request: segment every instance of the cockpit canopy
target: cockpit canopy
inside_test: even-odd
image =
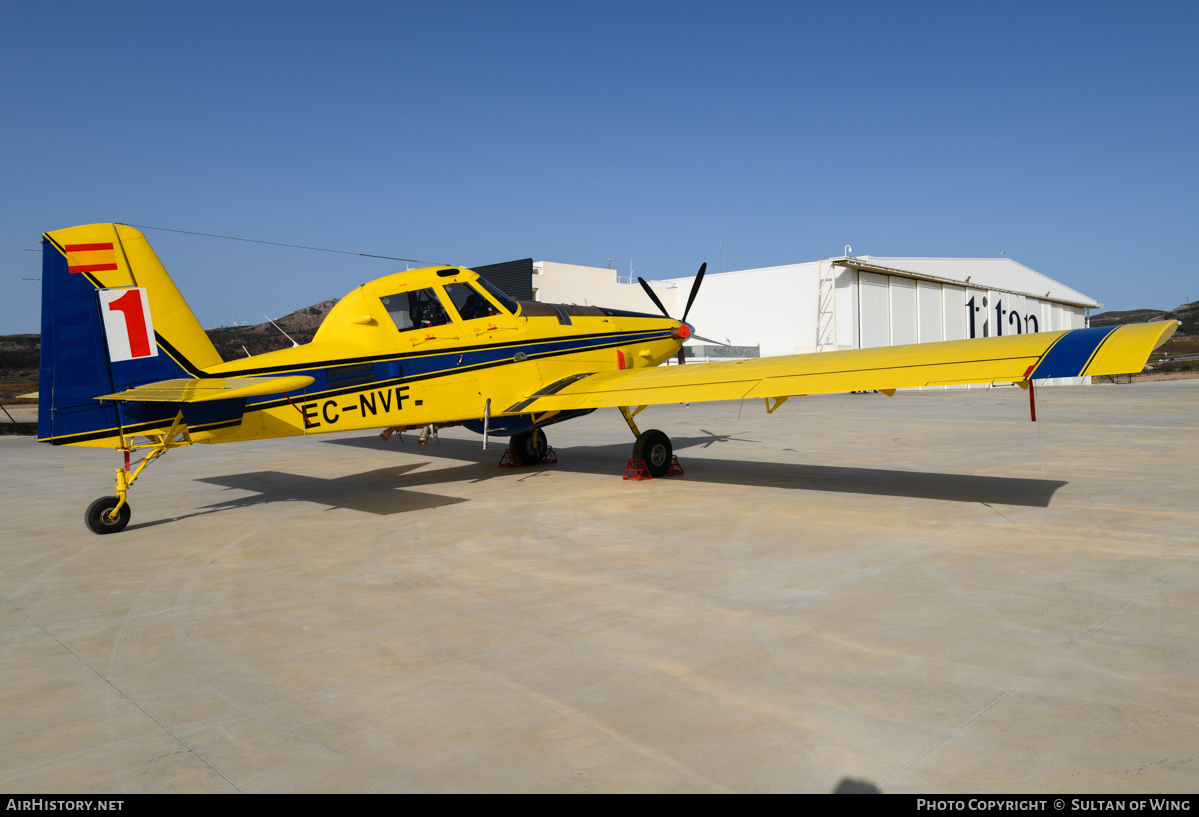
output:
[[[428,287],[382,296],[380,300],[398,330],[402,332],[439,326],[452,322],[451,309],[463,322],[506,314],[514,314],[519,310],[518,304],[485,279],[477,278],[472,281],[458,281],[438,287]],[[443,270],[438,273],[457,274],[459,270]]]

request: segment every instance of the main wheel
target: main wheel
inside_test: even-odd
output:
[[[548,450],[548,443],[545,433],[539,429],[535,428],[527,432],[515,435],[510,439],[510,447],[515,453],[517,458],[525,465],[536,465],[542,461]]]
[[[659,430],[650,430],[641,434],[634,443],[632,458],[644,461],[651,476],[656,478],[665,476],[671,468],[673,457],[672,445],[667,435]]]
[[[107,496],[96,500],[89,505],[85,513],[85,523],[92,532],[101,535],[119,532],[125,528],[131,518],[131,510],[128,503],[124,504],[115,518],[109,518],[109,512],[116,507],[119,501],[116,496]]]

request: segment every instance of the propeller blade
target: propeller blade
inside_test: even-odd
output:
[[[707,338],[694,333],[693,333],[689,337],[711,344],[731,347],[731,344],[725,342]]]
[[[683,316],[681,320],[685,322],[690,309],[698,291],[706,270],[706,261],[701,266],[691,289]]]
[[[653,302],[666,317],[670,317],[667,311],[649,285],[643,278],[638,277],[638,281]]]
[[[680,347],[677,358],[678,365],[685,365],[685,356],[684,351],[682,347]]]
[[[645,283],[645,278],[637,275],[637,280],[641,285],[641,289],[645,289],[645,294],[650,296],[650,300],[653,301],[653,305],[657,306],[664,316],[669,318],[671,314],[667,311],[667,307],[662,306],[662,301],[659,301],[657,295],[653,294],[653,290],[650,286],[650,284]]]

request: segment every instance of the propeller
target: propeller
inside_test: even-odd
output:
[[[706,262],[701,265],[693,283],[681,321],[684,325],[691,307],[696,297],[706,271]],[[665,317],[671,317],[648,283],[643,278],[638,277],[638,281],[644,290]],[[681,345],[678,354],[678,363],[682,366],[685,362],[685,357]],[[688,328],[682,335],[683,340],[690,335],[706,341],[709,340],[693,334]]]
[[[683,316],[682,321],[685,322],[703,279],[706,271],[706,262],[701,264],[698,272],[690,292]]]
[[[663,314],[665,316],[669,318],[669,314],[653,290],[645,280],[639,276],[637,280],[653,302]]]

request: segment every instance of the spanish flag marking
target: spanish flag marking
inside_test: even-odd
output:
[[[65,245],[64,249],[67,255],[69,272],[74,273],[109,271],[118,269],[114,247],[113,243],[83,244]]]

